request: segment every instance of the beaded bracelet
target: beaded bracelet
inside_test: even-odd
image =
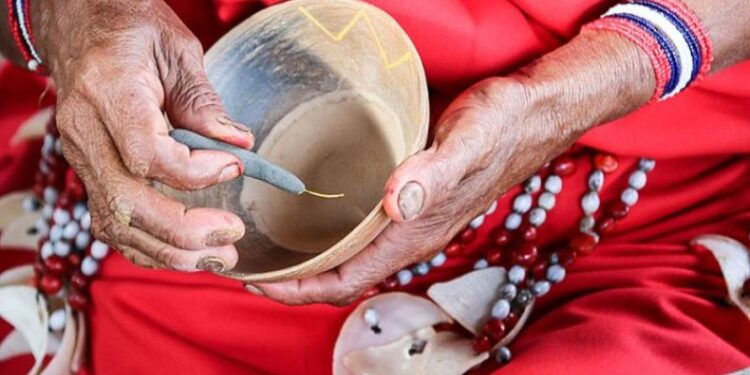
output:
[[[26,63],[27,68],[31,71],[35,71],[39,72],[44,69],[42,60],[38,52],[35,47],[36,42],[31,29],[30,12],[30,0],[6,0],[8,11],[8,23],[11,34],[22,57]]]
[[[656,81],[656,87],[651,101],[667,99],[682,91],[709,71],[713,58],[712,45],[707,33],[697,16],[678,0],[634,0],[627,3],[618,4],[611,8],[599,19],[584,26],[583,30],[602,30],[615,32],[629,39],[646,52],[652,64]]]

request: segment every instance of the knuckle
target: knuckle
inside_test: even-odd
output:
[[[151,145],[147,144],[148,138],[135,135],[130,137],[122,142],[122,146],[120,152],[123,163],[130,172],[134,175],[141,178],[146,177],[149,175],[157,154],[155,148]]]
[[[173,94],[176,102],[184,108],[195,112],[205,110],[219,110],[222,108],[220,98],[208,82],[204,72],[186,72],[179,75]]]

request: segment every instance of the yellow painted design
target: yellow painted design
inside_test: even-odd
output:
[[[307,10],[303,5],[297,9],[304,15],[317,27],[321,30],[333,40],[339,42],[344,39],[351,30],[360,20],[364,20],[368,27],[376,43],[380,55],[386,69],[391,69],[413,59],[412,54],[408,51],[394,61],[390,61],[380,38],[369,15],[363,10],[358,11],[350,21],[346,24],[342,30],[335,34],[325,26]]]

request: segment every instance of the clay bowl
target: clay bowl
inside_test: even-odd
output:
[[[311,190],[346,194],[345,198],[329,200],[285,193],[259,181],[245,178],[196,192],[180,192],[163,189],[191,207],[199,206],[223,208],[238,214],[246,224],[246,235],[238,242],[239,264],[223,276],[246,281],[279,281],[314,275],[333,268],[355,255],[374,239],[389,222],[381,202],[384,185],[391,172],[407,157],[425,146],[428,127],[428,94],[423,68],[414,46],[399,25],[383,11],[362,2],[346,0],[299,0],[274,6],[256,14],[233,29],[212,47],[206,55],[207,73],[231,116],[250,127],[256,138],[255,152],[298,175]]]

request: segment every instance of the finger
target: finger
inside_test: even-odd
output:
[[[139,267],[151,269],[159,269],[167,267],[163,264],[142,253],[138,250],[124,245],[119,245],[115,250],[119,252],[130,262],[135,265]]]
[[[386,185],[384,200],[384,209],[391,219],[398,222],[414,220],[424,213],[429,211],[434,205],[450,195],[463,178],[481,166],[477,159],[480,153],[473,135],[465,136],[463,131],[454,131],[449,133],[441,143],[437,139],[432,147],[410,157],[396,169],[389,179]]]
[[[207,137],[217,139],[247,149],[252,149],[254,138],[248,127],[234,121],[228,116],[219,96],[208,80],[203,65],[203,52],[196,40],[175,47],[182,49],[174,52],[180,59],[176,61],[177,66],[168,78],[164,80],[166,111],[173,126],[188,129]]]
[[[198,249],[228,245],[236,241],[244,235],[244,224],[237,216],[226,211],[207,208],[197,208],[188,210],[183,204],[167,197],[129,174],[120,161],[113,144],[102,124],[90,117],[86,111],[80,111],[86,105],[78,105],[77,115],[72,121],[85,122],[84,126],[87,130],[87,142],[67,138],[63,140],[63,151],[86,185],[92,205],[97,207],[91,212],[100,220],[114,220],[128,226],[135,226],[165,242],[184,249]],[[68,116],[61,116],[61,121],[69,121]],[[63,113],[69,112],[63,108]]]
[[[198,189],[218,183],[234,179],[242,173],[242,164],[237,158],[227,153],[206,150],[190,151],[187,146],[178,143],[169,136],[166,121],[159,107],[161,100],[160,94],[155,85],[159,82],[152,82],[155,78],[144,77],[140,80],[135,79],[131,82],[114,85],[106,96],[96,99],[97,110],[119,152],[123,163],[133,175],[156,180],[177,189],[186,190]]]

